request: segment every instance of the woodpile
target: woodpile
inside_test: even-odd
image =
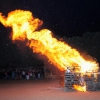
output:
[[[73,87],[74,84],[79,84],[79,76],[77,74],[71,73],[65,73],[64,80],[64,91],[70,91],[74,90]]]
[[[84,80],[86,84],[86,90],[89,91],[95,91],[100,90],[100,73],[86,73],[86,75],[84,75]],[[64,78],[64,91],[74,91],[75,89],[74,90],[73,85],[80,85],[80,81],[81,77],[80,73],[66,73],[65,71]]]

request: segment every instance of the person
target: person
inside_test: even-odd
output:
[[[15,79],[15,73],[16,72],[12,71],[12,79]]]
[[[38,79],[40,79],[40,70],[38,70]]]
[[[26,73],[26,79],[29,80],[29,71],[26,71],[25,75]]]
[[[66,73],[70,73],[71,71],[69,67],[67,67],[66,72]]]
[[[29,78],[33,79],[31,78],[33,78],[33,74],[32,71],[29,71]]]
[[[25,71],[23,69],[22,74],[22,79],[25,79]]]
[[[35,78],[37,81],[38,77],[38,70],[35,70]]]
[[[80,85],[82,86],[86,85],[85,84],[84,76],[82,75],[81,74],[80,78],[79,82],[80,80]]]

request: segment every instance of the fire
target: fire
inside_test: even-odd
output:
[[[76,89],[78,91],[85,92],[86,90],[86,85],[83,86],[79,85],[73,85],[74,89]]]
[[[30,11],[16,10],[11,12],[9,12],[7,17],[2,15],[2,13],[0,13],[0,22],[6,27],[11,27],[12,29],[12,40],[23,40],[23,41],[27,39],[28,41],[28,46],[33,49],[33,52],[39,53],[46,56],[49,60],[49,62],[53,64],[58,68],[61,70],[66,70],[66,68],[67,66],[71,68],[71,69],[75,66],[80,66],[80,70],[78,70],[82,73],[86,73],[84,72],[92,70],[98,71],[98,63],[94,60],[90,60],[92,59],[85,60],[77,50],[73,48],[63,41],[58,40],[55,38],[53,36],[51,31],[47,29],[43,29],[39,31],[37,31],[39,26],[41,26],[43,23],[44,22],[38,19],[39,18],[34,18],[31,12]]]

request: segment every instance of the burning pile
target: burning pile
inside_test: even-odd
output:
[[[27,39],[28,41],[27,45],[34,50],[32,51],[38,53],[39,53],[46,56],[49,60],[49,62],[53,64],[59,69],[62,71],[66,70],[66,66],[70,66],[68,67],[73,68],[73,66],[80,66],[80,70],[78,70],[82,73],[86,73],[84,72],[92,70],[98,71],[98,63],[94,60],[90,60],[92,59],[85,60],[76,49],[74,49],[70,46],[64,42],[58,40],[52,36],[52,32],[51,31],[47,29],[43,29],[39,31],[37,31],[38,27],[42,25],[44,23],[36,17],[35,19],[30,11],[16,10],[11,12],[9,12],[7,17],[3,16],[1,12],[0,15],[0,22],[6,27],[11,27],[12,29],[12,40],[19,40],[23,41]]]

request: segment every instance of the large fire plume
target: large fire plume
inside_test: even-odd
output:
[[[0,22],[6,27],[11,27],[12,29],[12,40],[22,40],[24,41],[25,39],[29,40],[27,44],[28,44],[29,47],[33,49],[33,52],[38,53],[39,53],[46,56],[49,60],[49,62],[53,64],[59,69],[63,71],[64,69],[65,71],[67,67],[73,68],[75,66],[79,66],[80,68],[79,72],[84,73],[87,71],[94,71],[92,70],[98,71],[98,63],[94,60],[90,60],[92,59],[85,60],[77,50],[73,48],[63,41],[58,40],[55,38],[53,36],[51,31],[47,29],[43,29],[39,31],[37,31],[39,26],[41,26],[43,22],[37,18],[34,18],[31,12],[30,11],[16,10],[11,12],[9,12],[7,17],[2,15],[2,13],[0,13]]]

